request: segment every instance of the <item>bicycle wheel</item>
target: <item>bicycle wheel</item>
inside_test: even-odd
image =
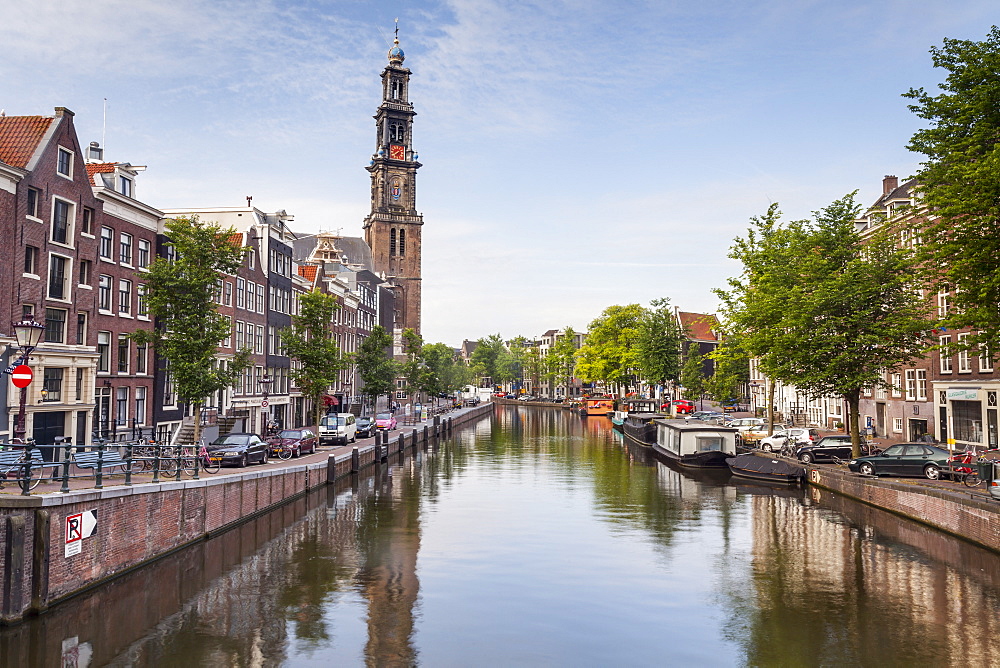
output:
[[[161,458],[158,463],[159,465],[159,471],[160,475],[171,478],[176,477],[178,472],[176,459],[170,458]]]
[[[975,487],[979,485],[982,481],[980,477],[977,472],[973,472],[965,475],[963,482],[966,486],[971,487]]]
[[[41,480],[40,471],[38,476],[33,476],[29,479],[22,477],[24,472],[19,472],[19,476],[17,480],[19,487],[25,492],[35,489],[40,484]]]
[[[291,458],[293,453],[292,448],[290,447],[281,446],[275,453],[277,458],[283,460],[287,460]]]
[[[220,470],[221,466],[221,460],[213,461],[211,457],[205,456],[200,459],[204,469],[207,473],[212,474],[216,473]]]
[[[182,457],[180,462],[181,470],[190,477],[194,476],[199,464],[197,459],[188,455]]]

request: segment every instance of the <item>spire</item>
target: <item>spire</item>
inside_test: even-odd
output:
[[[398,18],[395,19],[394,44],[388,53],[388,60],[391,65],[401,65],[405,58],[405,55],[403,51],[399,46],[398,31],[399,33]]]

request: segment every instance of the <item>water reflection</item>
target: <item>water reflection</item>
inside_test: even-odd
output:
[[[502,409],[429,452],[395,457],[372,478],[330,487],[70,601],[23,625],[0,630],[0,666],[359,665],[384,666],[495,664],[550,665],[991,665],[1000,650],[997,612],[1000,563],[996,555],[880,511],[826,493],[735,483],[725,472],[676,469],[654,459],[648,449],[624,444],[605,419],[580,419],[568,412],[514,406]]]

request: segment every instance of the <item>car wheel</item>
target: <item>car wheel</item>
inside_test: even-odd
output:
[[[351,437],[350,442],[352,443],[356,442],[357,439],[356,434],[355,435]]]
[[[859,472],[864,475],[869,476],[873,476],[875,473],[875,469],[873,465],[868,462],[864,462],[859,465]]]
[[[924,476],[928,479],[933,480],[939,480],[940,476],[941,468],[934,464],[929,464],[923,468],[923,472]]]
[[[763,443],[765,444],[761,444],[760,449],[765,452],[772,452],[773,450],[772,446],[768,443]]]
[[[249,462],[248,456],[245,454],[240,458],[239,463],[239,467],[241,468],[245,468],[248,466]]]
[[[267,449],[265,449],[262,454],[260,463],[265,466],[268,462],[268,453]]]
[[[800,457],[800,461],[805,464],[811,464],[814,460],[813,456],[809,453],[803,453]]]

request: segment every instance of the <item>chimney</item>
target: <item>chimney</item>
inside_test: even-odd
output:
[[[887,195],[898,187],[898,178],[893,175],[885,175],[883,181],[883,195]]]

